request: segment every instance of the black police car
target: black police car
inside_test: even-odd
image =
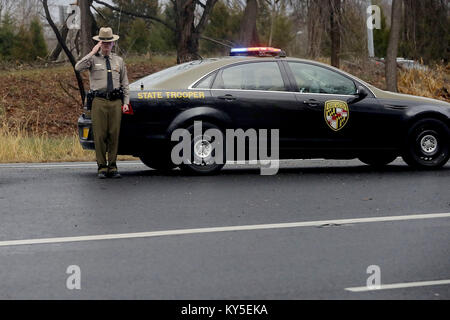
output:
[[[149,167],[157,169],[169,169],[175,167],[171,160],[171,149],[175,143],[171,139],[172,132],[178,128],[186,128],[192,133],[194,120],[202,120],[204,129],[217,128],[223,132],[227,129],[279,129],[280,159],[304,159],[308,158],[349,159],[357,158],[368,165],[383,166],[402,156],[406,163],[415,168],[439,168],[447,163],[450,153],[450,104],[443,101],[382,91],[353,76],[331,66],[312,61],[286,57],[281,49],[265,48],[234,48],[229,57],[204,59],[181,64],[147,76],[130,85],[130,112],[123,114],[119,146],[119,154],[138,156]],[[86,149],[94,149],[89,111],[79,117],[78,125],[81,145]],[[180,166],[190,171],[200,173],[210,173],[220,170],[224,164],[188,161]],[[209,145],[208,137],[192,137],[193,142]]]

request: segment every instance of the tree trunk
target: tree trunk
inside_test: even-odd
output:
[[[244,13],[240,26],[240,30],[239,43],[240,45],[245,47],[250,46],[260,46],[259,38],[256,27],[256,20],[258,12],[258,7],[257,0],[247,0],[247,4]]]
[[[158,22],[174,32],[176,36],[177,58],[177,63],[181,63],[193,60],[199,57],[198,52],[199,40],[207,22],[210,14],[214,6],[218,0],[207,0],[205,3],[197,0],[169,0],[173,4],[175,15],[175,29],[171,24],[156,17],[123,10],[103,1],[98,0],[94,0],[96,3],[101,4],[115,11],[121,11],[122,13],[130,16],[143,18]],[[194,24],[196,16],[195,15],[197,5],[203,6],[203,12],[197,25]]]
[[[187,61],[195,60],[197,53],[195,48],[198,48],[198,38],[194,40],[194,30],[195,32],[194,20],[195,4],[193,0],[176,0],[175,5],[176,22],[177,50],[177,63],[183,63]]]
[[[71,53],[62,37],[52,19],[49,10],[47,0],[42,0],[46,18],[49,24],[54,32],[59,44],[61,45],[68,58],[72,65],[77,81],[81,98],[81,105],[82,107],[84,102],[85,96],[85,92],[82,78],[79,72],[75,70],[75,66],[76,62],[74,57]]]
[[[80,37],[81,43],[81,56],[85,56],[91,51],[94,46],[94,40],[92,39],[93,33],[92,34],[93,24],[93,20],[92,15],[90,11],[90,7],[92,3],[92,0],[80,0],[79,3],[81,14],[81,33]]]
[[[330,0],[330,5],[331,27],[331,65],[337,68],[341,67],[340,66],[340,60],[341,38],[340,24],[341,10],[341,0]]]
[[[62,50],[62,47],[60,43],[58,42],[56,47],[51,54],[49,58],[50,61],[56,61],[58,58]],[[64,23],[60,30],[61,37],[64,42],[65,44],[66,42],[69,30],[66,23]]]
[[[325,18],[326,8],[323,7],[322,4],[317,1],[311,1],[308,5],[308,14],[307,18],[308,30],[308,56],[314,59],[321,55],[321,45],[323,32],[326,19]]]
[[[398,92],[397,71],[397,62],[398,48],[400,36],[401,21],[402,13],[402,0],[393,0],[392,7],[391,32],[390,30],[389,42],[387,50],[386,63],[385,69],[386,77],[386,81],[387,91]]]

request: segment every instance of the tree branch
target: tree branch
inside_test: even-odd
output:
[[[162,24],[169,29],[174,32],[176,32],[175,28],[162,19],[152,16],[145,15],[137,13],[130,12],[111,5],[102,1],[98,0],[93,0],[93,1],[106,7],[112,10],[122,12],[122,13],[130,16],[142,18],[155,21],[160,23]]]
[[[204,10],[206,7],[206,5],[199,0],[197,0],[197,2]]]
[[[203,12],[202,16],[199,22],[195,28],[195,32],[199,34],[201,34],[202,33],[206,23],[207,19],[209,16],[214,6],[218,0],[207,0],[206,5]]]
[[[100,17],[104,20],[106,20],[105,16],[99,11],[98,10],[97,8],[92,5],[91,7],[97,12],[97,15],[98,13]]]
[[[84,102],[85,96],[85,92],[84,88],[83,81],[79,72],[75,70],[75,66],[76,62],[74,57],[70,51],[62,38],[61,34],[60,34],[58,29],[53,21],[49,12],[47,0],[41,0],[42,3],[45,11],[46,18],[49,24],[53,30],[58,40],[72,65],[76,77],[81,97],[82,104]]]
[[[201,36],[198,38],[212,42],[216,44],[218,44],[222,46],[224,46],[228,48],[233,48],[233,46],[228,45],[224,43],[209,37],[205,36]]]

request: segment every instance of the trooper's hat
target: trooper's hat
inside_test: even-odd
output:
[[[118,35],[114,35],[112,29],[109,27],[101,27],[99,31],[99,35],[93,37],[94,40],[98,41],[107,42],[111,42],[116,41],[120,38]]]

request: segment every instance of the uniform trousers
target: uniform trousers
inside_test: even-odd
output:
[[[119,99],[112,101],[99,97],[95,97],[92,103],[92,107],[91,114],[95,147],[97,164],[99,172],[102,171],[113,171],[117,170],[116,162],[118,149],[122,112],[122,101]],[[108,162],[107,164],[106,153],[108,153]]]

